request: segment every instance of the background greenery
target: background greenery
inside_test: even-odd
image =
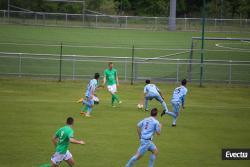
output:
[[[148,16],[163,16],[165,17],[169,15],[169,0],[105,0],[85,0],[85,9],[95,11],[101,12],[107,14],[131,15]],[[206,0],[207,6],[207,16],[213,18],[250,18],[250,0]],[[10,0],[11,4],[20,7],[34,11],[57,12],[78,13],[82,13],[82,4],[80,3],[49,2],[42,0]],[[177,17],[201,17],[201,12],[202,0],[177,0]],[[7,9],[7,0],[2,0],[4,1],[0,1],[0,9]],[[90,13],[87,10],[86,13]]]

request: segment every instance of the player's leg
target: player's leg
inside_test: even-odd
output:
[[[173,112],[168,111],[164,113],[171,116],[172,118],[173,116],[173,120],[176,116],[176,113],[174,112],[175,110],[175,103],[172,102],[172,108]],[[162,114],[161,115],[162,117]]]
[[[174,111],[173,111],[175,115],[175,117],[173,117],[173,119],[172,126],[175,127],[176,125],[177,118],[179,117],[180,108],[180,104],[178,103],[174,103]]]
[[[61,154],[57,152],[53,155],[52,154],[51,161],[51,167],[55,167],[59,166],[59,165],[63,160],[65,155],[63,154]]]
[[[88,104],[87,112],[85,116],[90,117],[90,115],[92,111],[94,104],[94,100],[93,99],[89,99],[88,101],[89,105]]]
[[[151,98],[150,96],[145,96],[144,105],[145,111],[148,111],[148,101],[152,99]]]
[[[139,149],[138,149],[136,154],[133,156],[131,158],[128,162],[125,167],[132,167],[136,160],[139,160],[147,151],[149,147],[149,143],[144,141],[141,141],[141,143]]]
[[[111,86],[111,91],[110,91],[112,95],[112,103],[113,101],[112,105],[114,102],[114,101],[118,101],[116,102],[121,103],[120,99],[117,93],[117,88],[116,84],[115,84]]]
[[[74,162],[73,156],[72,155],[69,151],[68,149],[67,152],[66,152],[64,160],[66,161],[69,166],[69,167],[73,167],[75,163]]]
[[[149,148],[149,152],[150,151],[153,153],[150,155],[149,166],[149,167],[153,167],[154,165],[154,163],[158,154],[158,150],[154,143],[152,141]]]
[[[163,107],[163,112],[162,110],[161,116],[162,116],[167,113],[165,112],[168,112],[168,109],[166,104],[162,97],[159,95],[155,95],[155,99],[159,102],[160,102]]]

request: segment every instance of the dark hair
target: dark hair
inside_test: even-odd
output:
[[[184,78],[181,82],[182,85],[185,86],[187,82],[186,78],[185,80]]]
[[[95,73],[94,77],[95,79],[99,79],[100,75],[99,73]]]
[[[113,62],[109,62],[108,65],[113,64]]]
[[[75,120],[71,117],[68,117],[66,122],[68,126],[69,125],[73,125],[74,121]]]
[[[146,84],[150,84],[150,80],[148,78],[145,82]]]
[[[153,108],[151,111],[150,115],[154,117],[157,116],[158,112],[157,108]]]

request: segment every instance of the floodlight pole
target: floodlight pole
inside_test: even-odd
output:
[[[203,4],[202,15],[202,38],[201,51],[201,55],[200,70],[200,88],[202,85],[203,78],[204,66],[204,36],[205,20],[205,5],[206,1],[204,0],[203,0]]]

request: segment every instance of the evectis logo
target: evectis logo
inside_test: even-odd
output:
[[[250,149],[222,149],[222,160],[250,160]]]

